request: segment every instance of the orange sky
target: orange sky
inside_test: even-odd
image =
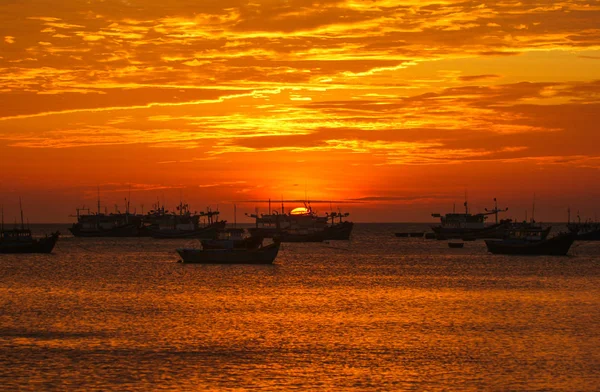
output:
[[[312,200],[335,200],[332,204],[350,212],[355,221],[433,221],[430,212],[449,212],[454,202],[461,206],[466,189],[474,212],[491,207],[495,196],[514,218],[523,218],[536,196],[536,217],[542,220],[565,220],[567,207],[588,219],[600,211],[600,1],[313,1],[302,0],[242,2],[238,1],[74,0],[7,0],[0,2],[0,198],[8,223],[17,216],[20,195],[30,222],[70,222],[77,206],[94,205],[99,185],[103,206],[123,205],[131,187],[132,204],[140,213],[158,199],[173,207],[182,197],[196,210],[219,206],[225,219],[232,220],[233,202],[238,204],[238,222],[243,212],[266,209],[265,198],[303,199],[306,191]],[[328,203],[314,206],[322,213],[330,208]]]

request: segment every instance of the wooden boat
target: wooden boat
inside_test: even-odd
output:
[[[255,249],[237,248],[231,247],[216,249],[204,249],[182,248],[176,250],[181,257],[183,263],[214,264],[272,264],[277,256],[280,246],[280,241],[275,241],[274,243],[264,246],[262,245]]]
[[[499,209],[497,205],[497,200],[494,199],[495,205],[493,209],[488,211],[487,209],[483,213],[472,214],[469,212],[468,203],[465,201],[464,205],[465,209],[465,213],[448,213],[443,216],[438,213],[433,213],[431,217],[440,218],[440,225],[431,227],[435,234],[438,240],[469,238],[475,238],[479,239],[488,238],[503,238],[506,234],[510,226],[511,220],[498,220],[498,213],[507,211],[509,209]],[[489,215],[495,215],[495,223],[490,225],[485,223]]]
[[[21,200],[19,200],[21,213],[21,228],[16,227],[9,230],[5,230],[4,225],[4,213],[3,208],[1,213],[0,240],[0,254],[19,253],[51,253],[60,235],[58,231],[54,232],[49,236],[47,235],[43,238],[33,238],[33,237],[29,228],[25,228],[23,217],[23,210],[21,204]]]
[[[328,226],[323,229],[324,233],[324,240],[349,240],[354,224],[354,222],[344,221],[339,223],[332,223],[332,225]]]
[[[563,233],[551,238],[539,239],[529,239],[525,237],[518,237],[512,236],[502,240],[485,240],[488,251],[494,254],[517,255],[566,255],[577,236],[571,233]]]
[[[449,242],[448,245],[451,248],[462,248],[464,247],[464,243],[462,242]]]
[[[573,233],[577,235],[577,241],[600,241],[600,223],[596,222],[586,222],[584,223],[568,223],[567,228]]]
[[[281,238],[283,242],[320,242],[324,240],[349,240],[354,224],[344,219],[348,217],[350,213],[345,213],[332,211],[324,216],[319,216],[312,209],[310,202],[305,202],[303,207],[296,208],[286,213],[282,202],[281,211],[271,210],[271,204],[269,200],[269,210],[268,214],[258,214],[258,210],[255,214],[246,215],[255,220],[255,227],[248,230],[254,235],[261,236],[265,238],[273,238],[277,237]],[[301,231],[322,232],[317,235],[309,234],[296,235]]]
[[[41,238],[33,238],[29,229],[12,229],[14,230],[2,231],[0,233],[0,253],[6,254],[11,253],[51,253],[59,237],[59,231],[55,232],[48,236]]]

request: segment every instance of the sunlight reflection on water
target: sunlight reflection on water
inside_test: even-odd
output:
[[[323,244],[285,244],[275,266],[179,265],[174,249],[191,241],[154,241],[150,239],[93,239],[63,238],[53,255],[4,255],[0,261],[0,379],[5,390],[168,390],[257,388],[267,390],[312,389],[511,390],[596,390],[599,380],[598,336],[600,316],[599,244],[581,243],[570,257],[508,257],[488,255],[481,241],[469,243],[462,249],[449,249],[446,242],[396,238],[392,235],[403,225],[357,225],[352,241]]]

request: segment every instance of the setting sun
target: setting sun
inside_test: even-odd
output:
[[[201,209],[208,205],[229,211],[233,203],[248,211],[265,207],[265,199],[312,199],[350,209],[356,221],[428,221],[431,210],[448,210],[468,192],[473,207],[481,211],[497,196],[521,217],[537,195],[540,217],[564,221],[568,206],[591,218],[597,212],[599,152],[600,78],[599,6],[596,2],[564,1],[548,3],[515,2],[351,1],[194,2],[114,1],[88,3],[41,1],[31,8],[23,2],[5,2],[0,7],[4,35],[0,44],[0,171],[0,198],[9,217],[18,215],[18,196],[22,197],[30,217],[39,222],[67,222],[77,206],[95,204],[97,186],[104,206],[121,205],[129,193],[137,210],[161,200],[174,207],[182,198]]]

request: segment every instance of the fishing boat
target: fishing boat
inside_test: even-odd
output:
[[[312,208],[309,201],[304,203],[304,207],[298,207],[288,212],[285,211],[284,206],[282,202],[280,211],[275,210],[271,211],[271,204],[269,200],[269,209],[268,214],[258,214],[258,209],[255,214],[247,215],[255,220],[255,227],[248,229],[251,233],[268,238],[278,237],[284,242],[320,242],[324,240],[349,240],[354,224],[344,219],[349,216],[349,213],[342,213],[341,211],[328,213],[324,216],[319,216]]]
[[[464,201],[465,213],[448,213],[443,216],[438,213],[433,213],[431,217],[440,218],[440,225],[432,227],[437,239],[441,240],[452,239],[473,238],[477,239],[490,238],[503,238],[506,234],[510,227],[512,220],[498,220],[498,212],[507,212],[508,208],[498,210],[497,201],[494,197],[495,207],[489,211],[486,208],[484,213],[471,214],[469,211],[468,202]],[[486,224],[489,215],[495,215],[495,223],[490,225]]]
[[[539,227],[531,227],[524,226],[512,228],[504,239],[500,240],[485,240],[488,251],[494,254],[517,255],[566,255],[577,236],[572,233],[562,233],[548,239],[550,228],[542,229]]]
[[[277,256],[280,246],[280,241],[276,241],[266,246],[261,243],[258,247],[252,249],[244,248],[237,248],[233,246],[226,246],[222,248],[204,248],[200,249],[192,248],[180,248],[176,250],[182,259],[181,262],[186,263],[209,264],[273,264]]]
[[[11,230],[2,230],[0,233],[0,253],[4,254],[13,253],[51,253],[59,237],[59,231],[55,232],[42,238],[33,238],[30,229],[20,229],[16,228]]]
[[[212,239],[216,238],[219,232],[225,229],[226,225],[226,221],[218,221],[219,211],[213,211],[209,209],[205,212],[195,213],[191,212],[188,204],[181,203],[177,208],[177,212],[171,213],[166,213],[162,215],[157,225],[146,229],[152,238],[161,239],[195,238],[208,239]]]
[[[600,223],[596,222],[589,221],[582,223],[581,222],[575,223],[568,223],[567,226],[570,232],[576,235],[578,241],[600,241]]]
[[[143,223],[143,215],[130,212],[130,198],[125,198],[125,213],[120,212],[117,205],[115,205],[115,211],[110,213],[107,211],[101,212],[100,195],[100,191],[98,188],[97,211],[91,214],[90,208],[76,208],[76,214],[77,222],[72,225],[68,230],[76,237],[135,237],[144,236]]]
[[[21,207],[21,228],[16,227],[9,230],[5,230],[4,225],[4,215],[2,210],[2,223],[0,227],[0,253],[4,254],[15,253],[51,253],[59,237],[59,232],[57,231],[42,238],[34,238],[29,228],[25,227],[23,219],[23,211]]]

